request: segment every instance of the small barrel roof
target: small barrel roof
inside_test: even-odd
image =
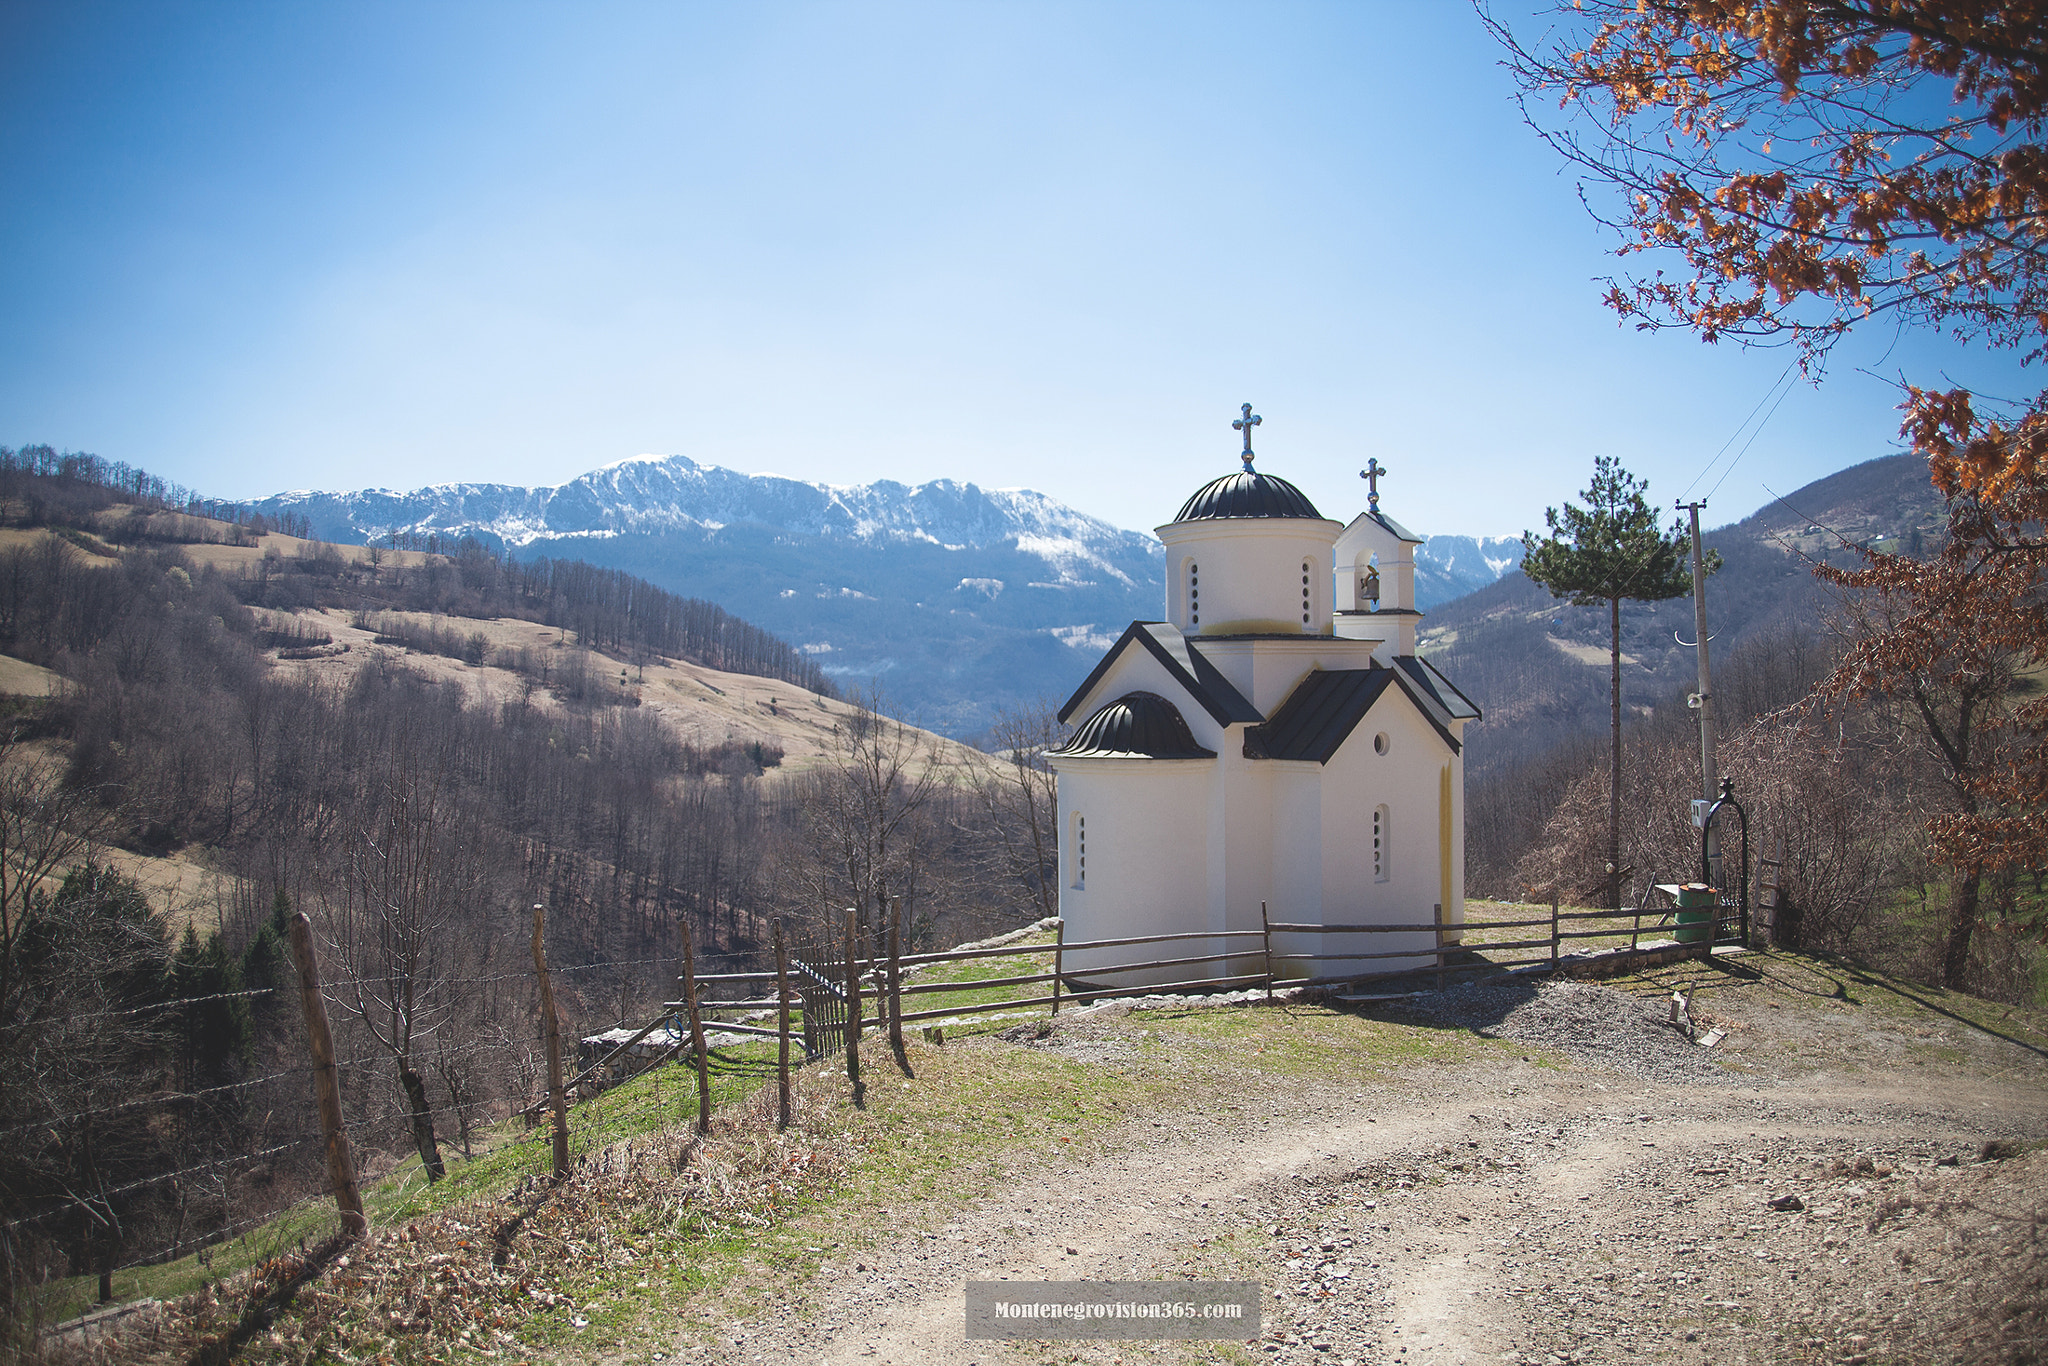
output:
[[[1126,694],[1098,709],[1077,731],[1070,741],[1054,753],[1082,757],[1141,757],[1159,759],[1214,758],[1214,752],[1198,746],[1181,714],[1168,699],[1146,691]]]

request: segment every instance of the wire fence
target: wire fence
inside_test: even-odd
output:
[[[124,1020],[159,1011],[296,995],[305,1007],[309,1061],[210,1086],[164,1087],[14,1119],[0,1127],[0,1142],[47,1153],[47,1189],[0,1221],[0,1270],[40,1239],[43,1273],[98,1271],[103,1296],[112,1276],[210,1252],[268,1227],[272,1238],[308,1237],[312,1228],[360,1228],[365,1213],[354,1153],[362,1151],[380,1209],[414,1209],[428,1184],[428,1156],[452,1116],[463,1149],[486,1123],[526,1115],[530,1132],[492,1135],[485,1152],[510,1174],[555,1176],[623,1135],[686,1118],[692,1094],[709,1117],[715,1049],[703,1037],[741,1032],[778,1046],[773,1064],[757,1054],[716,1058],[723,1076],[779,1083],[787,1124],[790,1067],[842,1055],[859,1100],[859,1050],[865,1033],[882,1031],[900,1052],[905,1028],[1145,995],[1393,981],[1517,967],[1558,970],[1575,941],[1625,937],[1631,950],[1668,912],[1565,911],[1553,903],[1548,914],[1481,925],[1446,924],[1440,906],[1426,923],[1323,925],[1261,919],[1259,928],[1076,940],[1055,920],[1049,942],[996,942],[937,953],[902,954],[895,924],[815,923],[789,940],[779,971],[758,969],[756,952],[709,953],[681,973],[682,996],[624,1044],[584,1049],[571,1077],[539,1017],[533,1030],[455,1039],[446,1020],[424,1031],[404,1054],[385,1046],[335,1057],[324,1011],[342,1003],[320,985],[308,930],[299,986],[225,992],[152,1005],[48,1017],[43,1026]],[[669,957],[547,967],[538,922],[533,969],[436,981],[439,988],[531,981],[546,1001],[549,974],[679,965]],[[107,1135],[159,1115],[178,1141],[141,1159],[107,1148]],[[695,1071],[661,1072],[650,1090],[606,1101],[608,1085],[670,1058]],[[238,1116],[210,1140],[247,1146],[207,1153],[204,1126],[169,1123],[212,1105]],[[1704,951],[1728,929],[1718,914],[1693,936]],[[428,1073],[441,1093],[428,1101]]]

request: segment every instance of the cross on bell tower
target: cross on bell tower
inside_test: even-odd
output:
[[[1252,412],[1252,405],[1245,402],[1242,406],[1242,417],[1232,422],[1233,429],[1242,431],[1244,441],[1241,459],[1247,472],[1251,472],[1254,456],[1251,442],[1252,428],[1261,423],[1261,418]]]
[[[1377,478],[1389,471],[1374,458],[1369,459],[1367,468],[1360,471],[1360,477],[1368,482],[1368,494],[1369,512],[1378,513],[1379,494],[1377,490]]]

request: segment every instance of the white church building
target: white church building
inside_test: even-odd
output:
[[[1463,729],[1479,710],[1416,651],[1415,549],[1422,541],[1378,509],[1378,461],[1368,467],[1369,507],[1348,525],[1324,517],[1291,482],[1252,469],[1251,428],[1261,420],[1244,404],[1242,469],[1204,484],[1157,533],[1165,546],[1165,621],[1132,623],[1062,709],[1061,722],[1080,721],[1069,742],[1047,756],[1058,775],[1060,906],[1068,942],[1173,933],[1261,929],[1262,908],[1273,923],[1430,925],[1440,906],[1445,924],[1463,924]],[[1234,962],[1103,976],[1104,985],[1229,977],[1263,970],[1258,939],[1069,952],[1065,970],[1085,983],[1093,966],[1243,950]],[[1343,954],[1434,950],[1434,934],[1274,935],[1274,953]],[[1357,976],[1420,964],[1420,958],[1278,963],[1282,977]]]

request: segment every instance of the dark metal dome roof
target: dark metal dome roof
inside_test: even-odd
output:
[[[1057,753],[1075,756],[1130,756],[1160,759],[1214,758],[1214,752],[1198,746],[1180,712],[1167,699],[1148,692],[1132,692],[1098,709]]]
[[[1301,491],[1286,480],[1247,469],[1220,477],[1206,484],[1186,501],[1175,520],[1238,518],[1286,518],[1321,519],[1321,514]]]

